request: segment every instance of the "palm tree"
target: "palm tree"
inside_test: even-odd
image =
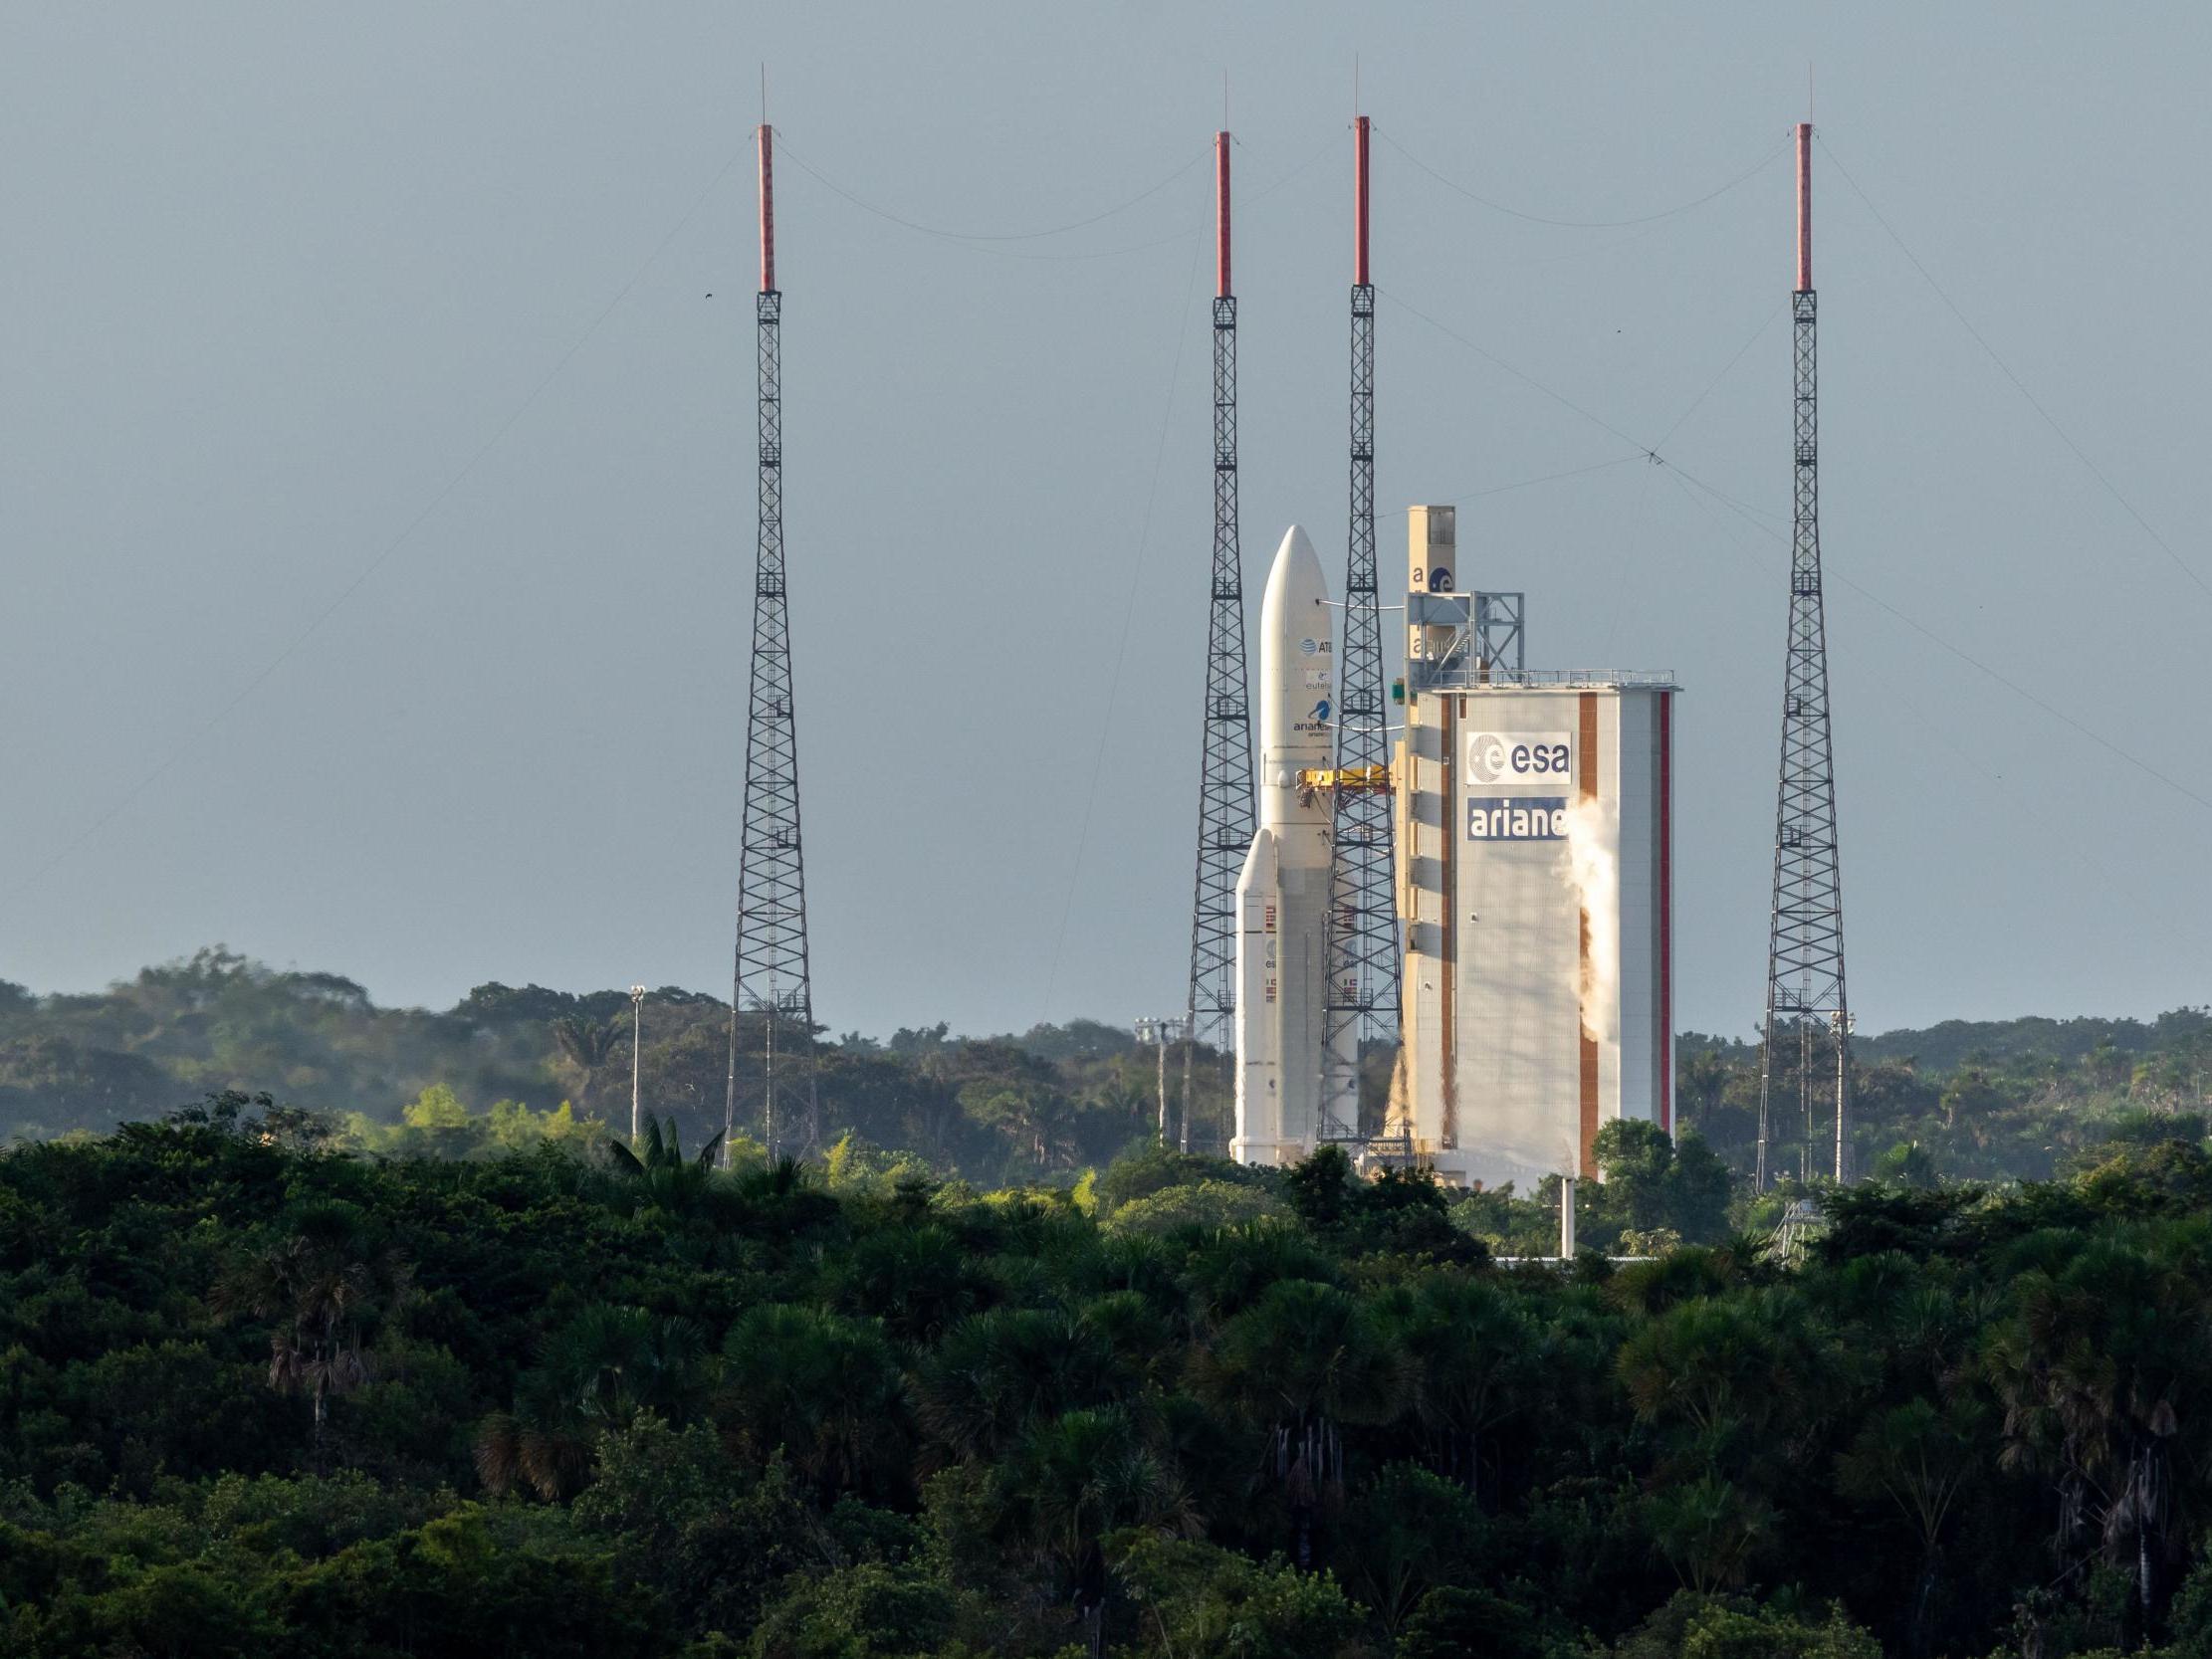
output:
[[[1035,1421],[1081,1407],[1104,1404],[1114,1396],[1121,1371],[1111,1337],[1094,1323],[1058,1310],[996,1309],[972,1317],[955,1326],[925,1360],[916,1382],[917,1411],[925,1428],[950,1457],[986,1460],[997,1456]]]
[[[899,1486],[904,1474],[907,1436],[903,1379],[889,1341],[877,1321],[851,1319],[809,1306],[771,1304],[754,1307],[738,1321],[726,1338],[718,1412],[744,1452],[762,1461],[780,1448],[795,1469],[810,1479],[825,1499],[845,1490],[879,1493]]]
[[[1286,1281],[1330,1281],[1335,1277],[1333,1264],[1300,1226],[1283,1221],[1260,1219],[1223,1228],[1194,1250],[1185,1269],[1196,1300],[1214,1321],[1224,1321],[1252,1306],[1273,1286]]]
[[[580,1013],[565,1015],[550,1023],[560,1056],[575,1067],[580,1076],[576,1104],[580,1107],[587,1105],[599,1072],[604,1068],[628,1036],[620,1019],[602,1021]]]
[[[1149,1445],[1126,1407],[1082,1408],[1030,1423],[995,1475],[999,1532],[1033,1558],[1048,1566],[1070,1591],[1092,1652],[1099,1652],[1107,1576],[1101,1542],[1110,1533],[1134,1527],[1187,1535],[1196,1531],[1195,1517],[1170,1461]]]
[[[1796,1438],[1768,1448],[1787,1456],[1802,1445],[1824,1403],[1823,1390],[1849,1373],[1841,1354],[1818,1338],[1802,1301],[1790,1292],[1763,1290],[1736,1297],[1687,1301],[1647,1322],[1621,1347],[1616,1369],[1640,1418],[1686,1429],[1711,1444],[1730,1439],[1740,1428],[1750,1443],[1767,1444],[1769,1429],[1795,1429]]]
[[[1731,1075],[1731,1069],[1726,1058],[1716,1050],[1704,1049],[1686,1056],[1679,1065],[1682,1117],[1685,1127],[1691,1120],[1705,1127],[1717,1110]]]
[[[1921,1577],[1908,1627],[1911,1650],[1924,1651],[1922,1629],[1935,1582],[1941,1536],[1960,1494],[1981,1468],[1987,1426],[1985,1411],[1970,1395],[1943,1407],[1922,1396],[1870,1419],[1840,1463],[1839,1484],[1846,1493],[1863,1498],[1885,1496],[1894,1503],[1912,1526],[1921,1546]]]
[[[1520,1388],[1536,1362],[1540,1335],[1518,1299],[1488,1282],[1438,1272],[1383,1297],[1378,1306],[1394,1341],[1407,1357],[1414,1408],[1432,1442],[1432,1461],[1439,1472],[1461,1482],[1478,1497],[1482,1436],[1514,1417],[1525,1404]]]
[[[1426,1595],[1438,1585],[1464,1583],[1477,1567],[1484,1539],[1481,1518],[1466,1487],[1419,1465],[1404,1462],[1387,1465],[1364,1485],[1349,1511],[1334,1565],[1348,1590],[1373,1611],[1393,1638]]]
[[[687,1159],[680,1146],[677,1125],[672,1115],[667,1121],[665,1134],[661,1122],[648,1115],[644,1118],[645,1138],[641,1151],[614,1141],[608,1142],[609,1156],[616,1171],[634,1180],[646,1203],[673,1213],[688,1212],[712,1183],[715,1156],[723,1140],[719,1131],[697,1154]]]
[[[580,1312],[544,1343],[539,1363],[518,1383],[514,1412],[493,1414],[480,1429],[475,1450],[478,1471],[488,1489],[501,1496],[523,1485],[552,1502],[581,1486],[599,1433],[625,1425],[642,1409],[680,1421],[696,1403],[704,1381],[705,1338],[687,1318],[656,1317],[640,1309],[595,1305]]]
[[[1755,1247],[1747,1256],[1726,1245],[1708,1247],[1690,1246],[1678,1248],[1651,1260],[1626,1264],[1605,1284],[1607,1297],[1625,1310],[1653,1317],[1685,1301],[1722,1295],[1742,1278],[1741,1263],[1757,1259]]]
[[[2024,1271],[2013,1284],[2013,1314],[1992,1331],[1984,1349],[1984,1366],[2004,1411],[2005,1465],[2049,1477],[2058,1499],[2058,1546],[2065,1552],[2092,1530],[2107,1559],[2116,1564],[2131,1553],[2139,1617],[2149,1620],[2156,1595],[2156,1563],[2171,1552],[2173,1466],[2185,1428],[2191,1449],[2201,1456],[2201,1355],[2212,1333],[2212,1308],[2192,1275],[2126,1243],[2098,1241],[2056,1268]]]
[[[1396,1415],[1409,1393],[1406,1358],[1358,1299],[1332,1286],[1291,1279],[1271,1286],[1255,1305],[1228,1322],[1212,1351],[1202,1360],[1202,1380],[1215,1395],[1271,1431],[1270,1473],[1285,1488],[1292,1521],[1292,1559],[1303,1570],[1311,1567],[1313,1524],[1322,1505],[1339,1496],[1343,1476],[1342,1425],[1384,1423]]]
[[[950,1073],[945,1055],[938,1052],[925,1055],[912,1074],[910,1113],[917,1136],[932,1161],[942,1165],[952,1155],[952,1135],[962,1124],[960,1084]]]
[[[370,1378],[373,1358],[364,1348],[364,1335],[376,1318],[403,1303],[411,1283],[410,1268],[396,1252],[370,1243],[358,1210],[345,1203],[325,1203],[297,1212],[291,1233],[259,1251],[234,1258],[217,1283],[213,1302],[226,1318],[241,1315],[277,1322],[270,1336],[269,1383],[284,1392],[306,1392],[313,1401],[313,1444],[316,1457],[321,1456],[330,1399],[352,1391]]]
[[[1080,1325],[1095,1339],[1103,1343],[1116,1359],[1120,1372],[1123,1392],[1150,1378],[1163,1379],[1166,1369],[1181,1362],[1168,1318],[1149,1298],[1135,1290],[1117,1290],[1084,1302],[1077,1312]]]
[[[1773,1537],[1775,1514],[1763,1500],[1710,1473],[1694,1483],[1666,1488],[1648,1501],[1648,1521],[1657,1549],[1672,1564],[1685,1586],[1702,1597],[1743,1583],[1749,1563]]]
[[[839,1302],[849,1311],[880,1316],[893,1335],[905,1341],[930,1343],[986,1300],[987,1283],[962,1244],[944,1225],[887,1225],[855,1242],[840,1277]]]
[[[705,1336],[693,1321],[680,1317],[658,1317],[641,1309],[598,1305],[584,1308],[546,1343],[539,1365],[583,1415],[615,1426],[626,1422],[642,1409],[679,1422],[698,1401],[706,1352]]]
[[[1834,1325],[1856,1328],[1874,1341],[1862,1343],[1881,1356],[1893,1392],[1932,1393],[1952,1387],[1971,1359],[1970,1344],[1976,1333],[1993,1322],[1999,1310],[1988,1292],[1958,1281],[1948,1264],[1921,1262],[1902,1250],[1886,1250],[1855,1257],[1820,1283],[1821,1313]]]

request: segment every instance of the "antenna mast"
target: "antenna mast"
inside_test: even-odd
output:
[[[1810,156],[1813,128],[1809,121],[1796,127],[1797,187],[1796,285],[1793,295],[1795,399],[1794,532],[1756,1175],[1758,1191],[1769,1185],[1773,1069],[1777,1043],[1794,1029],[1799,1047],[1798,1080],[1806,1131],[1800,1175],[1811,1178],[1814,1033],[1825,1023],[1833,1032],[1836,1063],[1833,1173],[1839,1183],[1849,1178],[1848,1058],[1852,1029],[1846,987],[1837,821],[1818,524],[1816,295],[1812,282]]]
[[[1214,304],[1214,525],[1196,890],[1187,1009],[1182,1149],[1190,1150],[1192,1052],[1203,1035],[1225,1049],[1230,1039],[1235,996],[1236,885],[1254,834],[1253,768],[1240,565],[1236,394],[1236,306],[1231,277],[1230,133],[1217,132],[1217,294]]]
[[[1400,953],[1395,908],[1394,853],[1376,553],[1374,492],[1375,294],[1369,270],[1370,121],[1360,113],[1355,116],[1355,271],[1351,292],[1350,518],[1338,704],[1335,713],[1337,785],[1333,795],[1333,847],[1323,1053],[1322,1140],[1364,1140],[1359,1098],[1359,1052],[1362,1041],[1396,1042],[1399,1028]]]
[[[736,950],[725,1110],[724,1163],[727,1168],[735,1126],[741,1010],[762,1015],[764,1027],[764,1135],[772,1160],[784,1131],[778,1120],[779,1095],[794,1037],[802,1053],[813,1037],[781,505],[780,368],[780,293],[776,285],[773,181],[773,129],[764,122],[757,130],[759,165],[760,287],[757,302],[758,359],[758,538]],[[801,1150],[818,1141],[818,1116],[810,1067]]]

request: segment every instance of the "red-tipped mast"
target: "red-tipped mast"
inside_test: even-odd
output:
[[[759,161],[759,209],[761,264],[760,288],[763,293],[775,293],[772,128],[764,123],[757,130]]]
[[[1359,114],[1355,119],[1356,178],[1355,183],[1355,287],[1370,286],[1369,259],[1369,178],[1370,130],[1369,117]]]
[[[1796,128],[1797,194],[1797,266],[1796,291],[1802,293],[1812,292],[1810,152],[1813,128],[1810,122],[1798,124]]]
[[[1217,297],[1226,298],[1232,294],[1230,239],[1231,213],[1230,182],[1230,134],[1226,130],[1216,133],[1217,233]]]

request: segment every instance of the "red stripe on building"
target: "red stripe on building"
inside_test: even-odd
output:
[[[1600,1125],[1600,1050],[1587,1004],[1591,975],[1591,926],[1587,907],[1580,910],[1578,1013],[1580,1022],[1579,1061],[1579,1176],[1594,1176],[1599,1172],[1594,1147]],[[1598,744],[1599,725],[1597,695],[1586,692],[1579,695],[1579,759],[1578,800],[1585,803],[1596,799],[1599,786]]]
[[[1658,1052],[1659,1059],[1659,1126],[1672,1137],[1671,958],[1671,696],[1661,691],[1657,698],[1659,750],[1658,809],[1659,884],[1658,901],[1659,947]]]

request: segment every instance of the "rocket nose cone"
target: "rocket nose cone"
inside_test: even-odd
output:
[[[1331,738],[1332,687],[1335,678],[1334,635],[1326,580],[1318,553],[1301,526],[1293,524],[1285,532],[1268,575],[1261,607],[1257,713],[1263,794],[1262,821],[1287,823],[1312,806],[1292,799],[1295,772],[1308,766],[1326,766]]]
[[[1320,561],[1309,536],[1301,524],[1294,523],[1289,525],[1278,548],[1276,562],[1310,562],[1317,571],[1320,567]]]
[[[1318,600],[1326,597],[1326,582],[1320,559],[1309,537],[1301,525],[1293,523],[1285,532],[1269,571],[1266,598],[1279,604],[1290,599]]]

